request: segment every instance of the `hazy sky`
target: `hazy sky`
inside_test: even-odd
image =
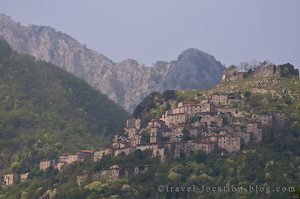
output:
[[[0,13],[5,13],[25,25],[32,24],[52,26],[57,30],[64,32],[72,36],[89,47],[102,53],[116,62],[129,58],[135,59],[142,63],[149,65],[158,60],[174,60],[183,50],[193,47],[210,53],[223,63],[227,65],[236,64],[242,61],[261,60],[269,60],[275,63],[282,63],[289,62],[299,67],[300,63],[300,0],[183,0],[89,0],[85,1],[79,0],[50,0],[46,1],[38,0],[0,0]]]

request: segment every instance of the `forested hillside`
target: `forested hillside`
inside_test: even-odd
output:
[[[23,170],[29,170],[32,165],[42,158],[48,158],[56,156],[59,153],[83,149],[95,149],[102,143],[110,140],[112,134],[121,128],[127,116],[127,112],[117,104],[108,99],[109,98],[95,90],[82,80],[63,70],[49,63],[34,60],[36,59],[28,55],[21,55],[12,51],[7,43],[1,40],[0,43],[0,171]]]

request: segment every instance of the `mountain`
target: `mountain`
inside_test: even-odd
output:
[[[63,70],[52,64],[41,61],[37,61],[32,57],[28,55],[21,55],[16,53],[11,50],[7,42],[0,40],[0,170],[3,171],[10,169],[16,165],[24,165],[24,170],[28,164],[44,158],[55,157],[58,153],[72,151],[80,149],[93,149],[98,148],[100,144],[109,141],[112,134],[120,129],[128,115],[126,111],[119,105],[112,101],[105,95],[101,94],[96,90],[89,86],[86,82]]]
[[[176,61],[166,62],[159,61],[150,67],[146,67],[131,59],[125,60],[119,63],[115,63],[103,55],[92,50],[81,44],[73,38],[50,27],[32,25],[24,26],[14,21],[9,17],[2,14],[0,17],[0,36],[7,41],[11,45],[13,49],[21,53],[26,53],[34,56],[38,59],[50,62],[83,79],[96,89],[109,96],[109,98],[120,104],[128,111],[132,111],[137,104],[145,97],[153,91],[161,91],[172,89],[201,89],[210,88],[216,85],[220,81],[221,75],[225,67],[212,56],[197,49],[187,49],[180,55]]]

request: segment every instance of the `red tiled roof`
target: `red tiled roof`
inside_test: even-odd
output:
[[[84,153],[94,153],[94,151],[88,150],[80,150],[77,152]]]

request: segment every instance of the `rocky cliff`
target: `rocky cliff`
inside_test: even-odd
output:
[[[128,59],[119,63],[115,63],[103,55],[88,48],[69,36],[50,27],[31,25],[27,26],[23,26],[5,15],[0,15],[0,37],[6,40],[12,47],[16,51],[33,55],[38,59],[48,61],[85,80],[93,87],[106,94],[113,100],[125,107],[128,111],[132,111],[135,106],[146,96],[151,92],[156,91],[162,91],[170,89],[198,89],[209,88],[219,83],[223,70],[226,68],[212,56],[197,49],[190,49],[186,50],[180,55],[176,61],[166,62],[160,61],[150,67],[146,67],[131,59]]]

